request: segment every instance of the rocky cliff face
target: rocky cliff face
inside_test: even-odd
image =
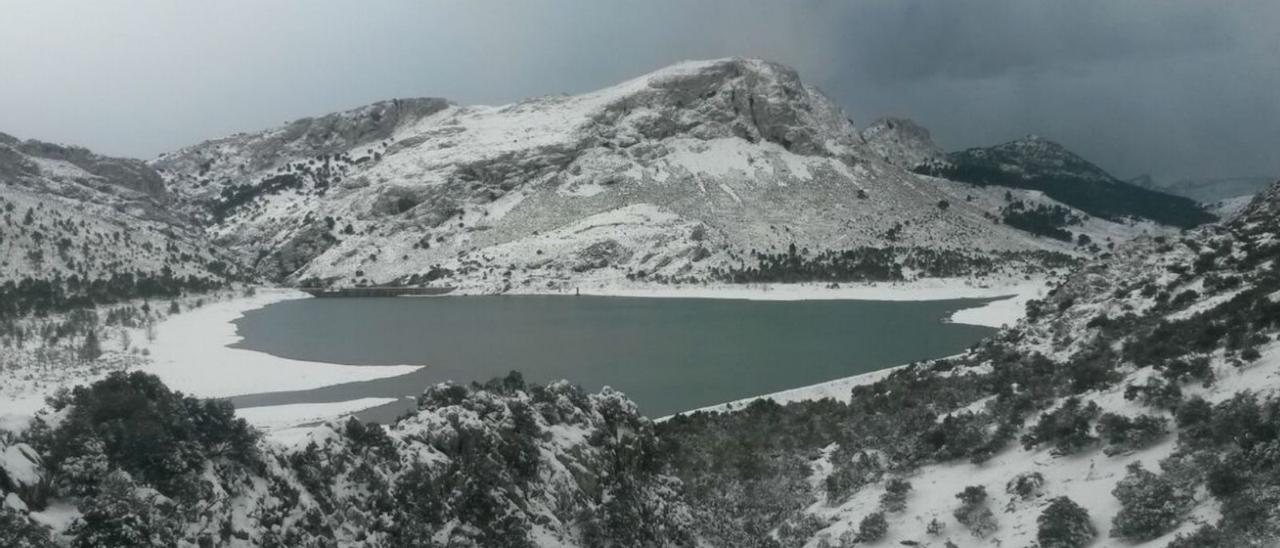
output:
[[[869,148],[896,166],[909,170],[916,170],[924,167],[937,165],[945,162],[945,153],[934,143],[928,130],[911,120],[903,118],[883,118],[877,120],[861,132],[861,136]]]
[[[877,125],[862,136],[839,108],[786,67],[749,58],[681,63],[606,89],[575,96],[541,97],[499,107],[457,106],[433,99],[386,102],[254,134],[213,141],[163,156],[152,163],[207,222],[210,232],[267,278],[335,283],[452,283],[484,292],[644,280],[700,280],[726,268],[750,267],[757,253],[783,252],[791,244],[815,251],[891,245],[905,248],[958,249],[976,253],[1040,250],[1075,252],[1072,247],[992,222],[1004,203],[1004,192],[921,177],[902,168],[903,158],[935,157],[926,132],[906,123]],[[1132,232],[1119,224],[1086,227],[1100,240]]]

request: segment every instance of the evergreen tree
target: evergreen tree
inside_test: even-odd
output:
[[[88,361],[97,359],[102,353],[101,345],[95,330],[90,330],[86,335],[83,343],[78,352],[80,359]]]
[[[1077,504],[1067,496],[1054,498],[1037,519],[1038,529],[1037,539],[1041,548],[1081,548],[1089,544],[1096,537],[1097,533],[1089,518],[1087,510]]]

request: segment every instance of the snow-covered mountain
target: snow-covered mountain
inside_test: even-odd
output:
[[[1037,136],[1031,136],[990,147],[972,148],[947,154],[945,161],[916,167],[917,171],[979,185],[997,185],[1038,191],[1073,208],[1104,219],[1119,220],[1130,218],[1146,219],[1163,224],[1187,228],[1211,221],[1215,218],[1192,200],[1124,182],[1057,143]]]
[[[995,221],[1011,199],[1048,207],[1058,204],[1036,192],[979,187],[913,174],[902,165],[940,156],[921,129],[908,122],[883,121],[861,133],[838,107],[787,67],[750,58],[680,63],[606,89],[575,96],[541,97],[499,107],[457,105],[438,99],[396,100],[188,147],[151,162],[178,195],[204,218],[217,241],[238,251],[247,263],[270,279],[333,283],[445,283],[482,291],[533,289],[596,282],[705,279],[728,269],[752,267],[756,253],[781,253],[791,245],[815,251],[889,246],[980,254],[1044,250],[1079,254],[1074,243],[1042,238]],[[1073,228],[1095,241],[1122,240],[1153,226],[1097,220]]]
[[[224,279],[237,273],[237,259],[210,243],[204,233],[171,209],[174,201],[162,178],[143,161],[99,156],[83,148],[62,146],[0,134],[0,239],[0,283],[52,279],[104,280],[119,275],[132,275],[137,281],[145,277],[184,279],[190,275],[203,280]]]

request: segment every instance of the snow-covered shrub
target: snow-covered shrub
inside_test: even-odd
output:
[[[820,531],[829,526],[831,522],[815,515],[806,513],[784,523],[777,530],[777,538],[779,543],[784,546],[797,545],[803,545]],[[601,545],[615,544],[617,539],[606,538],[601,540]],[[644,543],[636,543],[639,545]]]
[[[1097,533],[1086,510],[1064,495],[1053,499],[1037,519],[1038,528],[1037,537],[1040,548],[1081,548],[1087,545],[1096,537]]]
[[[1183,397],[1181,389],[1177,383],[1152,376],[1147,378],[1143,384],[1130,384],[1126,386],[1124,396],[1126,400],[1135,401],[1147,406],[1162,409],[1175,410],[1182,401]]]
[[[1039,420],[1021,440],[1025,449],[1031,449],[1040,445],[1051,445],[1053,455],[1067,455],[1075,453],[1098,439],[1091,435],[1092,427],[1090,423],[1101,414],[1101,408],[1091,401],[1084,405],[1079,398],[1073,397],[1066,399],[1058,409],[1042,414]]]
[[[824,487],[827,498],[828,504],[838,504],[842,502],[855,491],[865,485],[879,480],[884,472],[883,466],[877,458],[863,451],[850,454],[845,451],[837,450],[832,456],[833,469],[824,482]]]
[[[973,413],[947,414],[938,424],[932,426],[922,437],[927,451],[931,452],[934,459],[944,461],[971,456],[988,441],[984,430],[985,418]]]
[[[1108,445],[1104,452],[1108,455],[1114,455],[1144,448],[1152,444],[1165,434],[1166,418],[1149,415],[1142,415],[1132,418],[1112,413],[1106,413],[1098,420],[1097,432]]]
[[[19,548],[53,548],[57,546],[53,541],[49,530],[32,522],[27,516],[15,511],[0,503],[0,546]]]
[[[1218,548],[1224,546],[1228,546],[1227,540],[1221,531],[1212,525],[1207,524],[1202,526],[1190,534],[1182,533],[1178,534],[1173,541],[1168,544],[1166,548]]]
[[[859,542],[872,543],[876,542],[883,538],[888,530],[888,525],[883,512],[876,511],[863,518],[859,524],[857,539]]]
[[[1204,356],[1195,356],[1187,358],[1170,359],[1163,362],[1157,367],[1164,378],[1174,383],[1183,383],[1195,380],[1208,384],[1213,383],[1214,375],[1208,358]]]
[[[958,522],[965,526],[976,536],[982,538],[994,532],[998,527],[995,517],[987,504],[987,494],[984,486],[969,486],[955,496],[963,503],[952,514]]]
[[[123,470],[138,481],[154,487],[168,496],[199,496],[193,490],[205,463],[213,459],[250,467],[257,464],[256,433],[241,419],[236,418],[232,406],[223,400],[199,400],[168,389],[155,376],[139,372],[116,372],[89,386],[76,387],[63,404],[69,408],[65,419],[58,428],[39,435],[32,443],[48,451],[48,467],[59,473],[63,465],[86,467],[79,476],[91,484],[79,486],[86,492],[93,492],[92,483],[101,478],[92,476],[100,466],[94,464],[99,449],[111,467]]]
[[[1043,476],[1040,472],[1025,472],[1017,475],[1006,483],[1006,493],[1023,500],[1028,500],[1041,495],[1045,480]]]
[[[885,491],[880,498],[880,506],[882,511],[892,513],[900,512],[904,510],[906,506],[906,498],[908,493],[912,488],[910,481],[899,478],[890,478],[885,485]]]
[[[927,534],[934,536],[939,535],[946,527],[945,523],[939,520],[935,517],[930,520],[926,527]]]
[[[1129,465],[1127,476],[1118,482],[1112,493],[1121,503],[1121,509],[1114,517],[1111,535],[1131,541],[1145,541],[1161,536],[1176,527],[1193,502],[1191,495],[1168,479],[1144,469],[1139,461]]]
[[[153,491],[137,486],[127,474],[116,472],[103,479],[98,494],[85,500],[80,506],[82,514],[67,531],[73,539],[72,544],[74,548],[123,547],[154,548],[166,548],[178,545],[178,541],[181,537],[181,527],[178,514],[173,503]]]

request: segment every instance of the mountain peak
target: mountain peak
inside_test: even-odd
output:
[[[985,148],[973,148],[951,154],[954,156],[972,156],[976,158],[984,158],[1011,169],[1023,170],[1029,176],[1043,175],[1052,173],[1068,174],[1072,177],[1099,181],[1118,182],[1116,178],[1104,170],[1081,157],[1059,143],[1034,134],[1030,134],[1022,138]]]
[[[680,62],[617,85],[571,99],[593,120],[592,126],[608,134],[629,133],[628,139],[660,139],[681,135],[701,140],[736,137],[752,142],[767,141],[778,144],[790,151],[806,155],[848,155],[855,144],[854,128],[842,110],[818,90],[803,83],[794,69],[774,62],[749,58],[725,58],[712,60]]]

